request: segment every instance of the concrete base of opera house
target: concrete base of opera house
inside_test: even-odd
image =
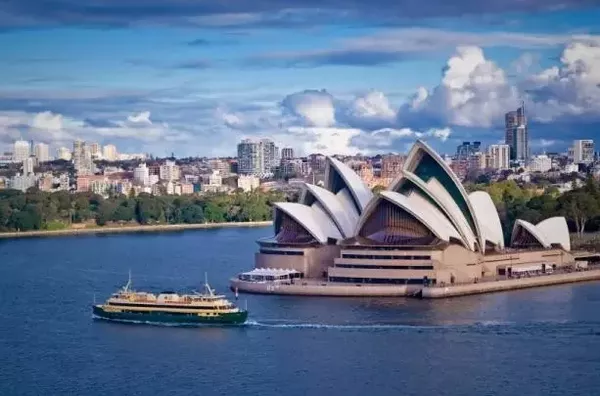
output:
[[[359,284],[335,282],[329,282],[324,280],[304,279],[292,284],[265,282],[248,282],[233,277],[230,281],[232,291],[261,294],[309,296],[350,297],[418,297],[426,299],[437,299],[488,293],[556,285],[579,282],[600,280],[600,268],[587,269],[589,270],[566,273],[559,273],[535,276],[527,278],[499,280],[476,283],[441,286],[425,287],[418,285],[387,285]]]
[[[424,287],[420,293],[422,298],[431,299],[447,298],[470,295],[505,291],[556,285],[579,282],[600,280],[600,267],[583,271],[572,272],[568,273],[559,273],[535,276],[529,278],[511,279],[491,281],[476,283],[446,286]]]
[[[235,291],[258,294],[290,295],[303,296],[351,297],[403,297],[415,295],[421,291],[422,287],[418,285],[386,285],[358,284],[335,282],[328,282],[324,280],[308,279],[297,280],[294,284],[290,284],[267,282],[255,282],[243,281],[233,277],[230,281],[231,289]]]

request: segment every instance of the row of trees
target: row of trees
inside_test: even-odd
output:
[[[582,187],[573,189],[562,194],[554,187],[549,187],[542,190],[531,186],[521,187],[514,181],[506,181],[485,185],[471,185],[469,190],[484,190],[489,193],[497,208],[504,230],[505,237],[509,239],[516,219],[522,219],[535,224],[549,217],[558,216],[566,216],[571,230],[580,235],[585,232],[591,232],[600,230],[600,187],[598,183],[593,177],[589,177]]]
[[[95,223],[100,226],[113,223],[166,224],[262,221],[272,219],[272,203],[287,199],[283,194],[276,192],[237,192],[233,194],[217,194],[202,196],[153,196],[145,193],[135,197],[118,196],[105,199],[100,195],[89,193],[70,194],[64,191],[51,193],[31,189],[26,193],[14,190],[0,190],[0,231],[21,231],[47,229],[49,230],[65,228],[74,223]]]

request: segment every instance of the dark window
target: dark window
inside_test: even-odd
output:
[[[423,278],[413,279],[387,278],[364,278],[342,277],[330,277],[330,281],[334,282],[355,283],[380,284],[397,284],[401,285],[408,284],[416,284],[423,285]],[[435,283],[435,279],[430,279],[431,283]]]
[[[272,250],[260,249],[260,253],[262,254],[273,255],[294,255],[301,256],[305,253],[302,251],[292,251],[276,250]]]
[[[353,254],[349,254],[343,253],[341,258],[358,259],[365,259],[388,260],[431,260],[431,256],[423,255],[367,255]]]
[[[346,268],[369,269],[384,269],[407,270],[433,270],[433,265],[427,265],[421,266],[417,265],[413,266],[394,266],[390,265],[382,266],[378,265],[358,264],[349,264],[343,263],[341,264],[335,264],[335,267],[342,268]]]

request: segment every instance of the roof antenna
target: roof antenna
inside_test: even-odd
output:
[[[131,278],[131,270],[129,270],[128,275],[128,281],[124,288],[124,291],[127,292],[130,290],[131,284],[132,283]]]

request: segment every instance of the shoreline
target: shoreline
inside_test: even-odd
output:
[[[213,223],[184,224],[152,225],[117,226],[110,226],[75,229],[49,230],[42,230],[18,232],[4,232],[0,233],[0,239],[11,239],[31,237],[71,236],[91,234],[131,233],[146,232],[176,231],[202,229],[227,228],[256,227],[264,227],[272,225],[272,221],[257,221],[255,222],[235,222]]]

